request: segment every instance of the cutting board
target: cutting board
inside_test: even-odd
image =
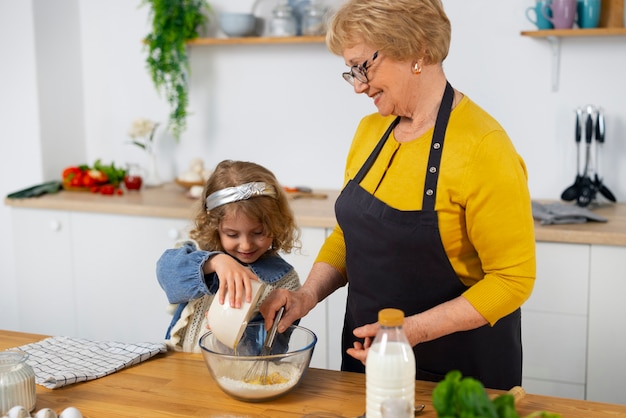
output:
[[[313,192],[308,192],[295,191],[291,192],[286,192],[288,198],[293,200],[297,199],[301,199],[305,198],[310,199],[325,199],[328,197],[327,194],[323,193]]]
[[[599,27],[610,28],[620,28],[624,26],[624,0],[602,0],[601,5],[601,11],[600,18]]]

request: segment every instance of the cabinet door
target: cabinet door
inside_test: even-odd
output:
[[[70,217],[67,212],[50,210],[26,209],[21,208],[12,210],[12,217],[16,264],[18,300],[19,331],[53,335],[75,336],[76,330],[71,249],[71,232]]]
[[[624,323],[626,316],[626,304],[624,298],[626,294],[626,247],[604,246],[592,245],[589,314],[589,339],[587,399],[593,401],[626,404],[626,393],[624,389],[624,385],[619,383],[626,374],[626,327]]]
[[[74,266],[76,297],[76,310],[78,314],[78,332],[82,337],[103,340],[112,340],[125,342],[162,341],[171,318],[166,312],[168,302],[156,279],[156,261],[165,250],[172,247],[177,238],[185,236],[188,221],[158,218],[72,212],[72,241],[74,245]]]
[[[301,251],[295,251],[290,254],[281,254],[285,259],[293,265],[299,276],[301,283],[304,283],[310,271],[316,257],[326,237],[326,230],[322,228],[301,228],[302,232],[301,240],[302,246]],[[313,331],[316,335],[318,339],[311,362],[311,367],[322,368],[328,368],[328,336],[327,313],[327,301],[325,300],[320,303],[300,321],[300,325]]]
[[[346,307],[348,285],[337,290],[327,298],[328,308],[328,368],[332,370],[340,370],[341,366],[342,348],[341,343],[344,319]]]
[[[590,245],[551,243],[539,242],[537,246],[537,271],[535,287],[531,296],[522,308],[522,329],[524,356],[523,375],[523,385],[529,393],[585,399],[586,365],[588,278],[590,253]]]

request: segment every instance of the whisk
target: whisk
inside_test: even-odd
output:
[[[244,377],[243,381],[247,383],[259,383],[263,385],[267,384],[268,376],[268,366],[269,360],[265,359],[255,361],[252,367],[249,369]],[[284,306],[280,308],[275,317],[272,326],[265,339],[260,356],[263,357],[270,355],[277,330],[278,324],[280,321],[284,312]]]

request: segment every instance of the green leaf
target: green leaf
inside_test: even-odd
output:
[[[515,399],[513,395],[509,394],[504,394],[497,397],[492,401],[497,411],[500,418],[520,418],[516,411],[515,406]]]
[[[146,63],[154,85],[158,93],[164,95],[170,107],[170,112],[167,127],[178,141],[186,127],[186,122],[188,102],[188,74],[190,70],[186,45],[186,41],[199,37],[198,28],[204,26],[208,21],[207,12],[212,9],[206,0],[144,0],[142,5],[149,5],[151,9],[150,16],[152,23],[152,32],[146,36],[147,52]]]
[[[100,171],[101,171],[107,176],[108,182],[114,184],[118,184],[122,182],[126,173],[126,169],[116,167],[113,162],[109,165],[103,165],[100,159],[95,161],[93,168]]]

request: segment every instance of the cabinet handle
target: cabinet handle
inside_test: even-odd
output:
[[[180,236],[180,235],[179,231],[175,228],[171,228],[170,230],[169,228],[168,234],[169,238],[173,239],[174,240],[178,239]]]
[[[61,222],[57,220],[53,220],[49,222],[49,227],[51,231],[55,231],[56,232],[61,230]]]

